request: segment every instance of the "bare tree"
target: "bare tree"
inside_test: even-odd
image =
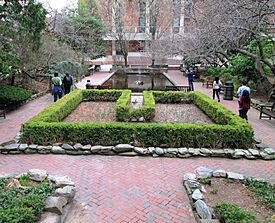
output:
[[[223,58],[222,60],[231,52],[237,52],[248,56],[254,59],[255,63],[255,67],[260,75],[264,77],[263,64],[266,64],[272,71],[275,75],[275,69],[274,60],[273,62],[265,56],[262,43],[263,38],[268,38],[274,43],[270,34],[271,32],[271,19],[274,14],[274,0],[211,0],[204,3],[203,9],[197,15],[193,21],[193,29],[182,38],[182,45],[186,45],[186,43],[196,43],[189,45],[189,49],[184,48],[178,49],[189,57],[209,58],[214,57]],[[244,47],[250,40],[255,40],[258,48],[257,52],[251,52]],[[223,63],[224,61],[219,61]]]
[[[103,22],[106,28],[105,40],[111,40],[113,45],[113,49],[116,48],[117,53],[123,56],[124,61],[124,65],[127,66],[128,64],[128,55],[130,47],[130,41],[135,40],[135,36],[136,36],[138,32],[138,28],[136,22],[138,15],[138,11],[136,10],[139,6],[139,0],[128,1],[126,0],[110,0],[106,1],[96,0],[95,2],[97,6],[99,12],[101,12]]]

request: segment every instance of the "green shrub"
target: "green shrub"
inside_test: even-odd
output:
[[[156,103],[191,103],[191,98],[189,95],[189,94],[179,91],[152,91],[153,93],[154,98]]]
[[[125,92],[122,90],[82,90],[83,96],[83,100],[86,101],[106,101],[113,102],[117,101],[120,96],[121,96],[122,92]]]
[[[252,191],[255,196],[262,201],[262,202],[270,207],[275,210],[275,185],[272,185],[267,182],[262,181],[260,180],[250,179],[246,179],[244,182],[244,183],[248,188],[248,189]]]
[[[52,194],[53,186],[48,183],[41,183],[33,187],[28,188],[21,190],[14,188],[6,189],[7,181],[1,179],[2,185],[0,189],[0,223],[8,223],[6,222],[13,223],[32,223],[36,221],[43,209],[45,200],[48,196]]]
[[[131,91],[127,90],[128,91],[123,91],[123,92],[117,101],[116,106],[116,116],[117,120],[122,121],[126,121],[130,120],[130,111],[131,105],[130,107],[131,97]]]
[[[0,85],[0,104],[18,104],[26,100],[31,97],[32,93],[29,91],[25,89],[18,87],[7,85]]]
[[[219,203],[215,205],[214,209],[216,214],[218,215],[222,222],[227,223],[257,223],[259,222],[254,215],[238,207],[237,205],[225,203]]]
[[[193,98],[195,104],[208,114],[212,120],[218,124],[179,124],[163,123],[159,124],[151,123],[139,123],[135,124],[121,123],[65,123],[61,122],[70,112],[74,110],[81,101],[83,92],[83,98],[89,99],[102,98],[99,91],[94,92],[89,90],[79,91],[81,90],[70,93],[30,120],[23,125],[23,133],[21,141],[27,143],[33,143],[46,145],[58,142],[79,142],[84,144],[101,145],[112,145],[122,143],[130,143],[135,142],[135,145],[142,146],[156,146],[165,145],[168,147],[183,147],[234,148],[249,148],[253,142],[253,132],[251,127],[243,120],[222,106],[201,93],[195,92],[189,94],[190,100]],[[138,109],[131,110],[130,104],[130,91],[114,91],[108,91],[115,97],[119,97],[116,107],[116,115],[119,120],[129,119],[133,117],[143,116],[147,120],[151,120],[155,113],[154,99],[150,91],[144,91],[144,106]],[[101,91],[105,95],[103,100],[107,100],[107,91]],[[117,96],[120,92],[121,96]]]

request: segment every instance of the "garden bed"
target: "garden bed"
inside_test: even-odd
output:
[[[220,178],[211,178],[211,185],[204,185],[206,192],[204,195],[205,197],[205,201],[210,207],[214,208],[215,205],[220,202],[223,202],[237,205],[238,207],[255,215],[258,220],[265,222],[271,222],[271,217],[275,214],[275,210],[273,210],[262,203],[255,196],[242,182],[236,181]]]
[[[175,123],[206,124],[213,124],[213,122],[210,118],[195,105],[193,104],[156,104],[156,112],[155,117],[152,122],[163,123]]]
[[[261,180],[250,178],[238,173],[230,172],[221,169],[213,170],[203,166],[196,168],[196,174],[192,173],[188,173],[184,175],[184,184],[197,222],[210,222],[217,223],[215,222],[228,223],[269,223],[274,221],[275,213],[275,186],[267,182]]]
[[[116,121],[115,110],[116,103],[114,102],[82,102],[72,113],[63,120],[65,122],[114,122]]]
[[[23,173],[18,176],[3,178],[0,177],[0,222],[3,223],[31,223],[39,221],[40,222],[58,222],[62,223],[67,215],[70,204],[75,195],[75,191],[74,182],[69,178],[65,176],[57,176],[49,175],[45,170],[35,169],[30,169],[27,173]]]

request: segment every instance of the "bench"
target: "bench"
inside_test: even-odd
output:
[[[179,91],[188,92],[189,88],[189,86],[187,85],[178,85],[176,86],[166,86],[165,89],[167,91]]]
[[[0,117],[3,117],[5,120],[6,116],[6,105],[0,105]]]
[[[265,118],[269,118],[271,121],[271,118],[274,118],[275,120],[275,103],[274,101],[272,105],[260,105],[260,117],[259,117],[260,119]]]
[[[95,88],[98,89],[112,89],[112,84],[110,83],[110,84],[103,85],[99,85]]]

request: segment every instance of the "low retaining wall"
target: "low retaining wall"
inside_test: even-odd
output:
[[[271,148],[266,148],[261,145],[263,144],[257,144],[255,149],[218,149],[196,148],[188,148],[184,147],[180,148],[172,148],[150,147],[147,148],[137,147],[127,144],[120,144],[113,146],[105,146],[97,145],[93,146],[89,145],[82,145],[78,143],[73,145],[67,144],[57,143],[50,146],[46,146],[31,144],[32,145],[24,144],[11,144],[4,146],[0,146],[0,150],[1,154],[57,154],[80,155],[109,155],[132,156],[143,156],[180,158],[199,157],[220,157],[236,159],[243,158],[250,159],[254,159],[275,160],[275,150]]]

